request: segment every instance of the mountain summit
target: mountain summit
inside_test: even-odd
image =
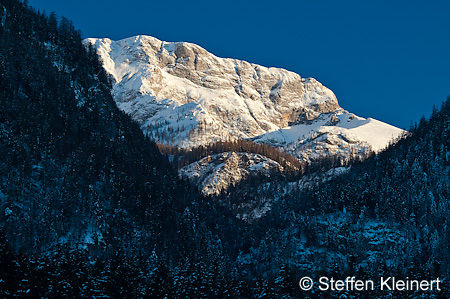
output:
[[[97,51],[113,81],[113,96],[119,107],[139,123],[143,131],[159,143],[187,148],[227,140],[248,139],[275,145],[305,161],[326,155],[335,155],[346,157],[379,150],[385,147],[392,138],[398,136],[402,130],[376,120],[357,117],[341,108],[334,93],[313,78],[304,78],[293,72],[278,68],[269,68],[237,59],[219,58],[197,45],[185,42],[165,42],[149,36],[138,36],[116,41],[108,39],[87,39],[84,43],[91,43]]]

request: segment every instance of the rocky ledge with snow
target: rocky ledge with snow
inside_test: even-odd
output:
[[[222,191],[226,190],[229,186],[234,185],[252,173],[257,173],[270,176],[271,171],[283,171],[283,167],[277,162],[258,154],[227,152],[226,153],[216,154],[206,157],[196,162],[190,164],[180,169],[179,173],[184,177],[189,179],[194,183],[200,187],[202,193],[206,195],[218,195]]]

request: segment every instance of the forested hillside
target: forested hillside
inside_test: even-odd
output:
[[[56,245],[68,243],[71,248],[76,241],[80,246],[106,249],[111,246],[127,246],[159,238],[162,243],[168,235],[179,229],[173,218],[178,213],[183,213],[187,201],[195,201],[197,195],[190,192],[188,187],[180,183],[167,160],[161,156],[155,144],[145,139],[137,125],[117,109],[110,96],[108,83],[94,51],[82,47],[80,35],[68,20],[57,21],[55,16],[46,17],[31,10],[18,1],[3,1],[3,23],[0,33],[1,42],[0,53],[1,68],[0,97],[2,109],[0,113],[1,193],[1,221],[7,237],[13,247],[28,253],[35,253],[47,250]],[[132,233],[136,228],[140,233]]]
[[[377,219],[399,224],[405,231],[408,242],[409,250],[404,251],[410,262],[407,269],[430,275],[450,275],[450,255],[448,250],[450,243],[450,199],[450,101],[448,97],[440,109],[434,108],[432,116],[428,119],[422,118],[419,124],[410,129],[410,133],[380,154],[352,167],[352,171],[325,185],[314,188],[308,191],[304,199],[311,207],[326,212],[337,211],[345,209],[355,214],[360,214],[362,210],[366,219]]]
[[[154,143],[144,138],[141,130],[131,119],[118,109],[111,97],[109,83],[94,51],[82,45],[80,34],[68,19],[40,14],[18,0],[0,0],[0,168],[0,223],[2,238],[2,262],[15,267],[2,267],[0,293],[13,296],[16,285],[25,284],[6,270],[14,272],[19,264],[28,269],[28,264],[16,263],[9,255],[19,251],[40,261],[35,265],[40,269],[51,263],[58,271],[83,270],[77,263],[109,261],[116,259],[119,263],[141,256],[140,268],[150,275],[153,267],[164,260],[168,268],[182,262],[189,264],[203,255],[204,242],[213,241],[204,225],[198,222],[199,195],[186,184],[179,180],[168,161],[162,156]],[[67,285],[60,290],[55,288],[45,289],[49,294],[33,290],[33,296],[54,296],[72,294],[79,287],[69,274]]]
[[[236,265],[254,273],[264,270],[273,275],[286,266],[300,277],[302,273],[318,279],[321,275],[337,277],[355,276],[364,279],[392,276],[399,278],[432,279],[439,277],[447,282],[450,272],[450,255],[448,250],[450,243],[449,225],[450,213],[449,189],[450,181],[450,99],[446,99],[440,109],[435,108],[430,119],[423,118],[410,131],[381,153],[351,166],[350,170],[332,178],[320,174],[305,183],[305,177],[297,184],[272,183],[269,189],[267,185],[241,184],[236,195],[228,199],[233,201],[246,194],[252,194],[253,198],[279,198],[273,205],[270,213],[261,221],[253,225],[251,234],[257,242],[250,245],[251,251],[239,257],[246,263]],[[442,292],[419,292],[393,293],[398,298],[417,298],[423,295],[427,298],[447,298],[450,290],[445,282]],[[367,298],[384,298],[386,292],[372,292]],[[317,297],[329,298],[330,293],[320,293]],[[250,258],[264,263],[247,263]],[[350,292],[345,292],[349,296],[363,296]]]

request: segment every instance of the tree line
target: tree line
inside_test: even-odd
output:
[[[289,154],[276,147],[263,143],[258,143],[248,140],[241,139],[234,141],[219,141],[210,145],[194,147],[189,149],[185,149],[174,146],[169,146],[159,143],[157,145],[162,154],[174,156],[173,162],[176,168],[179,169],[194,162],[211,155],[227,152],[235,152],[259,154],[277,162],[284,168],[289,171],[298,171],[302,172],[305,166],[305,163],[303,163]]]

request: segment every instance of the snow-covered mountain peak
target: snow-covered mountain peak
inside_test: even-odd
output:
[[[279,68],[268,68],[237,59],[219,58],[197,45],[185,42],[165,42],[149,36],[137,36],[118,41],[107,39],[88,39],[87,42],[93,44],[101,57],[105,68],[114,80],[113,95],[120,107],[138,121],[146,132],[162,143],[188,147],[208,144],[217,140],[247,138],[253,137],[286,127],[302,118],[313,119],[321,113],[335,111],[340,109],[334,93],[312,78],[306,79],[295,73]]]
[[[139,122],[144,132],[159,142],[168,145],[175,145],[185,148],[201,145],[205,145],[221,140],[231,140],[252,138],[260,142],[268,142],[282,147],[300,157],[306,148],[319,156],[334,152],[341,154],[340,148],[337,152],[329,149],[345,144],[344,148],[354,147],[353,151],[377,150],[384,147],[391,138],[399,134],[401,130],[374,120],[354,117],[352,121],[346,123],[340,118],[351,117],[339,105],[336,97],[332,91],[313,78],[303,78],[298,74],[279,68],[269,68],[237,59],[219,58],[197,45],[185,42],[165,42],[149,36],[136,36],[118,41],[107,39],[89,39],[85,41],[94,45],[102,59],[105,68],[114,81],[113,96],[119,107]],[[287,132],[290,138],[281,137]],[[346,128],[351,123],[356,128]],[[377,134],[376,138],[370,138],[371,134]]]

